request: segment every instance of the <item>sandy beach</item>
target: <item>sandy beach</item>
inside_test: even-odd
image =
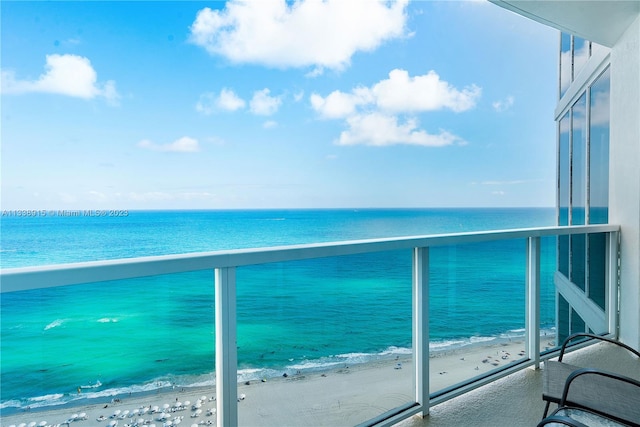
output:
[[[239,424],[245,426],[345,426],[358,424],[399,406],[413,401],[412,358],[408,355],[392,360],[337,367],[322,372],[304,373],[260,381],[243,382],[238,385],[238,404]],[[106,426],[195,426],[216,424],[215,388],[185,388],[138,396],[119,396],[116,401],[71,407],[67,406],[50,410],[35,410],[3,416],[0,421],[2,427],[17,426],[46,426],[69,425],[75,427]],[[524,344],[521,340],[491,345],[468,346],[453,351],[432,353],[430,360],[430,391],[436,391],[517,361],[524,356]],[[543,348],[553,340],[547,335],[542,343]]]

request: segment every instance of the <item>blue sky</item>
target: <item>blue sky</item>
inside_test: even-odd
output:
[[[261,208],[554,206],[555,202],[555,129],[553,115],[557,94],[557,60],[558,32],[483,1],[416,2],[336,1],[260,1],[243,2],[2,2],[1,91],[2,209],[210,209]]]

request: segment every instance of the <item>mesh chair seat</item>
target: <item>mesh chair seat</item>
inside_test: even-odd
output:
[[[571,373],[581,368],[581,367],[568,364],[562,361],[566,349],[570,342],[578,338],[590,338],[616,345],[618,348],[625,349],[640,359],[640,353],[634,349],[621,342],[597,335],[588,333],[577,333],[566,338],[561,347],[559,356],[557,361],[549,360],[545,361],[543,376],[543,393],[542,398],[546,403],[543,417],[547,417],[550,403],[554,403],[559,404],[560,402],[565,382]]]
[[[570,374],[565,384],[560,402],[560,407],[550,416],[542,420],[538,425],[543,426],[555,425],[578,426],[593,426],[614,427],[625,426],[640,427],[640,382],[624,376],[600,370],[586,368],[577,370]]]

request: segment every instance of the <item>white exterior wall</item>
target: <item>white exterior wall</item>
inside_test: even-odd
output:
[[[620,340],[637,349],[640,349],[640,15],[613,47],[611,54],[611,91],[610,152],[610,223],[621,225],[620,330]]]

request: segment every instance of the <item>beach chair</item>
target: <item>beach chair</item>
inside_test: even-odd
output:
[[[640,358],[640,353],[634,349],[621,342],[590,333],[577,333],[566,338],[561,347],[558,360],[548,360],[544,362],[543,379],[543,393],[542,398],[546,403],[543,417],[546,417],[549,411],[549,407],[551,403],[561,404],[560,403],[566,381],[572,372],[582,368],[582,367],[569,364],[563,362],[564,353],[570,342],[578,338],[587,338],[594,339],[609,343],[618,346],[627,350],[639,358]]]
[[[545,417],[537,426],[572,426],[576,427],[593,426],[604,426],[613,427],[617,426],[634,427],[640,427],[640,382],[624,376],[596,369],[585,368],[574,371],[570,374],[565,384],[559,406],[550,416]]]

